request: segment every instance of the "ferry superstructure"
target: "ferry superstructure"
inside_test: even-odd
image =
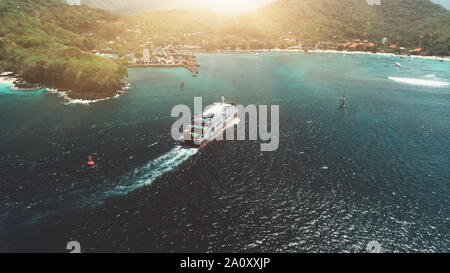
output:
[[[183,136],[179,139],[182,145],[202,148],[215,139],[229,126],[236,123],[238,120],[238,110],[235,102],[225,102],[223,96],[221,101],[215,103],[199,116],[193,118],[192,125],[187,126],[183,132]]]

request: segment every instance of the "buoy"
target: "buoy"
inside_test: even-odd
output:
[[[95,166],[95,161],[94,163],[93,158],[92,156],[88,156],[88,158],[87,163],[86,163],[88,167],[92,167]]]

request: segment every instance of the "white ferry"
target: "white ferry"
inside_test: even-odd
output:
[[[180,139],[181,145],[192,146],[202,148],[219,136],[226,128],[237,123],[239,121],[238,116],[238,110],[235,102],[226,102],[223,96],[221,102],[216,102],[199,117],[199,116],[193,118],[193,125],[190,125],[184,130],[183,135]],[[197,119],[199,124],[194,124]],[[200,127],[200,119],[202,123]]]

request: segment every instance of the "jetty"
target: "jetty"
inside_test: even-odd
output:
[[[198,76],[199,72],[195,67],[199,67],[201,65],[197,64],[129,64],[128,67],[131,68],[151,68],[149,67],[158,68],[170,68],[183,67],[190,71],[194,77]]]
[[[184,65],[184,67],[190,71],[194,77],[198,76],[199,72],[200,71],[196,70],[193,66],[188,65]]]

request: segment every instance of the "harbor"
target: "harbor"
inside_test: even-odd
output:
[[[371,240],[377,239],[387,251],[406,252],[421,248],[425,251],[446,251],[448,232],[443,212],[448,211],[448,191],[445,186],[450,176],[449,139],[446,135],[450,126],[450,88],[438,82],[448,83],[450,63],[418,58],[410,62],[400,61],[402,69],[397,69],[394,64],[399,58],[350,54],[345,57],[331,58],[329,54],[300,54],[281,52],[276,54],[259,54],[258,61],[265,64],[264,69],[256,70],[254,54],[230,53],[201,54],[202,77],[186,79],[185,69],[162,69],[164,73],[149,73],[151,69],[130,69],[128,79],[130,88],[126,95],[85,105],[81,103],[67,105],[65,98],[49,91],[23,92],[13,90],[6,84],[0,84],[1,140],[0,164],[8,171],[2,174],[3,192],[8,197],[2,218],[4,231],[0,239],[4,251],[64,251],[60,243],[70,238],[93,243],[83,244],[84,251],[151,252],[213,251],[236,252],[253,250],[270,251],[363,251]],[[169,115],[175,105],[191,105],[192,97],[200,93],[206,104],[215,103],[222,96],[243,105],[280,105],[280,147],[275,153],[262,153],[257,141],[215,141],[200,149],[181,146],[169,136],[175,119]],[[335,231],[327,235],[315,235],[323,226]],[[410,232],[422,236],[420,241],[411,241]],[[339,98],[345,98],[345,109],[340,110]],[[324,67],[334,72],[334,77],[327,77]],[[228,230],[226,236],[217,236],[218,230]],[[270,219],[285,219],[274,224]],[[180,91],[183,80],[186,86]],[[68,186],[78,189],[68,191]]]
[[[309,55],[281,52],[276,54],[260,54],[258,60],[266,69],[256,70],[254,54],[230,53],[201,54],[202,77],[186,79],[184,69],[163,69],[165,73],[150,73],[145,69],[130,69],[128,79],[130,88],[126,95],[85,105],[81,103],[68,105],[64,97],[48,92],[20,92],[0,83],[1,141],[0,163],[8,172],[2,173],[3,191],[8,197],[2,218],[4,231],[0,239],[4,251],[64,251],[59,243],[71,238],[93,244],[83,244],[85,252],[112,250],[119,252],[246,251],[252,250],[273,251],[363,251],[374,237],[389,251],[404,252],[420,249],[427,251],[446,251],[447,227],[442,213],[448,211],[446,184],[450,175],[450,159],[445,152],[450,148],[450,139],[445,137],[450,125],[450,90],[448,84],[450,63],[418,58],[411,62],[399,61],[397,57],[349,54],[344,58],[323,54]],[[215,103],[223,96],[242,105],[263,104],[280,106],[280,147],[275,153],[261,153],[259,143],[251,141],[215,141],[200,149],[181,146],[170,137],[170,129],[176,119],[169,116],[174,105],[189,105],[196,94],[201,94],[205,104]],[[337,232],[322,236],[313,235],[324,226]],[[184,67],[180,65],[135,64],[144,67]],[[411,231],[421,235],[423,240],[410,242]],[[229,229],[227,236],[216,236],[221,228]],[[324,67],[334,72],[334,77],[327,77]],[[395,67],[395,61],[402,63],[402,70]],[[269,219],[286,219],[275,224]],[[386,214],[382,221],[371,220]],[[353,241],[338,240],[344,238],[358,238]],[[68,184],[77,191],[67,191]],[[128,237],[123,244],[124,229]],[[345,108],[340,110],[340,97]],[[400,226],[415,221],[414,225]]]
[[[133,53],[128,55],[128,68],[147,68],[151,67],[156,68],[173,68],[182,67],[186,68],[190,73],[191,71],[193,78],[199,75],[199,71],[195,68],[201,66],[197,61],[196,56],[192,54],[182,53],[178,52],[174,47],[170,46],[164,47],[155,47],[151,49],[144,49],[142,53],[142,57],[140,58],[136,57]]]
[[[193,74],[191,75],[195,77],[199,75],[199,71],[194,67],[200,67],[200,64],[188,64],[190,65],[182,64],[128,64],[128,67],[131,68],[176,68],[183,67],[187,69],[187,70]]]

